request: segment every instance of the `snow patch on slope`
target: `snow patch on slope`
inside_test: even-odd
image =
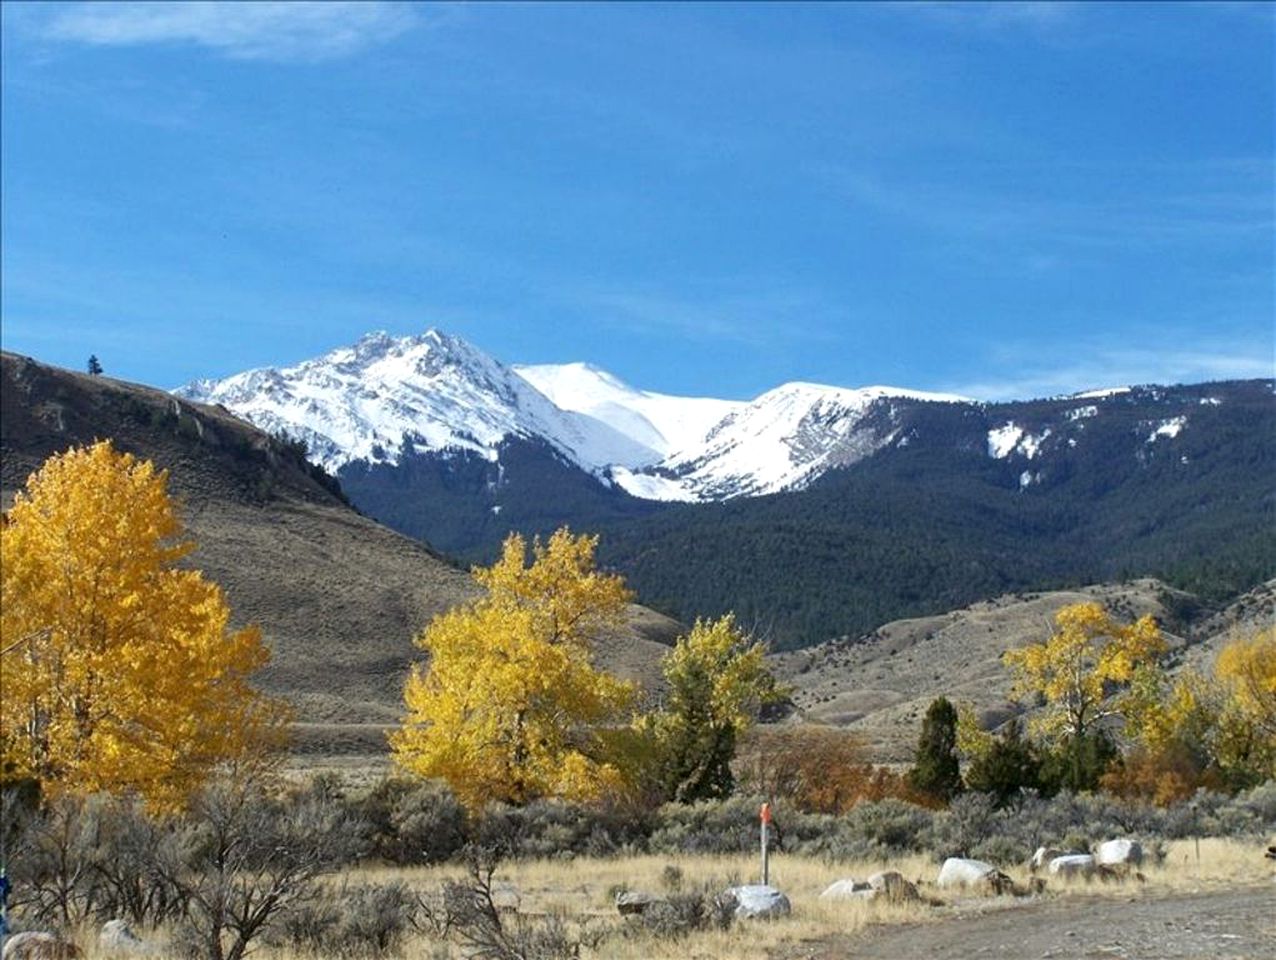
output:
[[[700,499],[695,492],[676,479],[672,479],[658,474],[637,473],[622,467],[616,467],[611,471],[612,481],[633,496],[649,500],[668,501],[695,502]]]
[[[1009,456],[1019,443],[1023,435],[1023,429],[1011,421],[1001,427],[988,431],[987,441],[988,455],[996,459],[1003,459]]]
[[[1116,386],[1114,387],[1102,388],[1068,395],[1067,399],[1101,399],[1129,393],[1133,390],[1131,386]]]
[[[716,423],[746,405],[742,402],[708,398],[672,396],[636,389],[607,372],[585,362],[553,365],[517,365],[512,368],[560,408],[594,417],[653,452],[643,465],[654,463],[676,451],[700,444]]]
[[[1153,443],[1162,437],[1173,438],[1178,436],[1186,422],[1186,416],[1179,416],[1161,421],[1148,437],[1146,442]]]
[[[989,431],[987,435],[987,448],[989,456],[998,459],[1005,459],[1016,452],[1030,460],[1034,459],[1040,451],[1041,445],[1053,432],[1047,427],[1038,435],[1030,434],[1012,421],[1004,425]]]

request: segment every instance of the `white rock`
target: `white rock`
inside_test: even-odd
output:
[[[976,892],[997,895],[1013,892],[1014,888],[1013,881],[1008,876],[989,864],[974,859],[954,857],[947,859],[941,869],[936,882],[940,888],[975,888]]]
[[[869,883],[849,878],[836,881],[826,888],[820,895],[820,899],[871,899],[876,892]]]
[[[1043,846],[1036,849],[1029,862],[1029,868],[1031,872],[1036,872],[1047,867],[1051,860],[1060,857],[1070,855],[1072,851]]]
[[[1126,839],[1113,839],[1100,844],[1095,853],[1095,860],[1098,865],[1113,866],[1137,866],[1142,864],[1143,858],[1143,851],[1141,846],[1137,841]]]
[[[51,933],[40,931],[29,931],[11,935],[6,938],[2,956],[3,960],[73,960],[82,956],[81,951],[73,944],[66,941]]]
[[[773,886],[756,884],[735,887],[727,889],[726,894],[734,898],[736,903],[735,914],[736,918],[770,918],[786,916],[792,911],[789,899]]]
[[[100,931],[98,939],[99,947],[107,951],[139,953],[146,953],[151,952],[148,944],[138,937],[123,919],[113,919],[105,923]]]
[[[1048,871],[1052,876],[1067,877],[1090,877],[1096,872],[1097,866],[1093,855],[1069,854],[1050,859],[1048,866]]]
[[[868,884],[877,895],[893,902],[899,902],[919,899],[919,894],[915,885],[909,881],[901,874],[895,871],[886,871],[873,874],[868,879]]]
[[[996,868],[984,862],[972,859],[952,857],[947,859],[942,866],[936,881],[937,885],[942,888],[962,887],[976,884],[997,872]]]

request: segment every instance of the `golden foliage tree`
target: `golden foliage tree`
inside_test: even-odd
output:
[[[1088,602],[1063,607],[1055,616],[1055,630],[1049,640],[1007,652],[1003,659],[1015,675],[1014,692],[1019,697],[1044,696],[1048,709],[1033,722],[1035,731],[1048,738],[1081,743],[1101,719],[1121,713],[1121,702],[1109,700],[1115,691],[1131,683],[1139,669],[1155,665],[1165,650],[1165,642],[1153,617],[1145,616],[1130,625],[1119,625],[1098,603]]]
[[[1215,665],[1215,677],[1227,692],[1230,711],[1235,712],[1238,723],[1252,728],[1254,738],[1270,749],[1276,740],[1276,626],[1268,626],[1247,637],[1242,635],[1231,641],[1219,652]]]
[[[136,791],[160,806],[182,803],[218,763],[247,760],[280,741],[284,715],[281,706],[252,690],[248,678],[269,659],[256,628],[228,631],[229,610],[221,589],[197,572],[174,567],[194,546],[178,540],[183,530],[166,490],[167,473],[101,442],[50,458],[19,493],[0,530],[0,578],[3,600],[0,616],[3,738],[0,742],[6,775],[35,778],[53,792]]]
[[[765,662],[765,647],[736,626],[733,615],[728,614],[715,621],[698,620],[689,634],[678,639],[674,649],[664,657],[662,668],[669,690],[664,709],[645,721],[660,757],[660,778],[666,797],[681,803],[728,796],[735,784],[731,766],[739,736],[751,726],[761,706],[784,698]]]
[[[621,627],[631,595],[620,578],[595,569],[596,537],[575,537],[564,527],[544,542],[534,541],[530,566],[524,539],[515,534],[505,541],[500,559],[491,567],[473,571],[485,593],[480,599],[436,617],[416,642],[431,657],[428,666],[416,665],[405,686],[406,719],[390,740],[396,762],[412,774],[445,779],[471,810],[491,801],[524,803],[545,795],[588,800],[620,787],[624,779],[601,728],[622,720],[635,695],[633,685],[593,668],[590,641]]]
[[[1236,636],[1221,649],[1208,676],[1185,670],[1174,679],[1151,673],[1138,678],[1125,731],[1135,745],[1122,770],[1115,772],[1108,785],[1118,792],[1134,792],[1134,786],[1152,785],[1146,792],[1162,803],[1188,796],[1200,786],[1243,786],[1276,776],[1276,628],[1268,627],[1249,635]]]

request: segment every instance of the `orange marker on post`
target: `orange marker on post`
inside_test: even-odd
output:
[[[768,833],[772,818],[770,804],[765,802],[761,805],[760,816],[762,874],[762,885],[769,885],[769,852]]]

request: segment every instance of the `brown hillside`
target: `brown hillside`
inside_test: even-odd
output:
[[[274,654],[261,686],[292,701],[297,706],[302,748],[319,752],[384,750],[382,729],[399,717],[402,682],[409,664],[418,658],[411,639],[435,614],[474,595],[470,576],[420,544],[384,528],[350,508],[329,481],[296,451],[220,409],[179,400],[159,390],[107,378],[73,373],[5,352],[0,355],[0,481],[6,503],[48,456],[72,446],[110,437],[118,448],[152,460],[170,471],[170,491],[179,498],[189,535],[198,545],[189,562],[225,588],[238,623],[259,623]],[[677,629],[676,622],[636,606],[629,635],[599,643],[599,661],[607,668],[654,686],[657,661]]]
[[[1270,629],[1276,626],[1276,580],[1270,580],[1241,595],[1220,611],[1204,620],[1192,633],[1194,640],[1184,659],[1186,664],[1198,670],[1208,671],[1221,647],[1234,638],[1252,635],[1263,629]]]
[[[912,759],[922,718],[929,703],[938,696],[972,703],[986,725],[995,726],[1021,711],[1010,699],[1010,677],[999,660],[1004,651],[1045,639],[1051,631],[1054,613],[1063,606],[1096,600],[1125,622],[1150,613],[1164,624],[1168,622],[1165,599],[1178,595],[1157,581],[1146,579],[1119,585],[1101,585],[1072,590],[1004,596],[938,616],[892,622],[861,638],[839,640],[776,658],[777,672],[796,689],[793,698],[799,716],[813,721],[849,727],[862,732],[884,760],[904,761]],[[1194,634],[1190,643],[1166,630],[1176,659],[1204,637]]]

